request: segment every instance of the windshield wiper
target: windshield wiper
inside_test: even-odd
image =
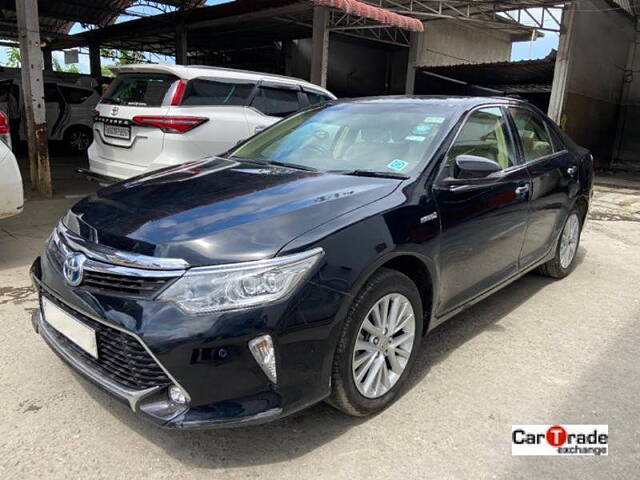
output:
[[[263,159],[259,158],[248,158],[234,157],[230,157],[231,159],[245,162],[254,163],[258,165],[273,166],[278,166],[306,171],[318,172],[318,170],[312,167],[305,166],[291,163],[272,160]]]
[[[402,179],[402,180],[410,178],[409,176],[401,173],[395,172],[388,172],[369,170],[359,169],[354,170],[335,170],[330,172],[335,173],[346,175],[366,177],[387,178],[398,179]]]
[[[268,160],[264,162],[270,165],[272,165],[285,167],[295,169],[306,171],[311,171],[315,172],[319,171],[315,168],[297,164],[291,163],[272,160]]]

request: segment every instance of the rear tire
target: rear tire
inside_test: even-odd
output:
[[[557,243],[554,258],[537,268],[537,272],[542,275],[558,279],[564,278],[572,272],[576,265],[576,260],[580,239],[582,227],[582,216],[579,209],[574,208],[569,214]]]
[[[332,393],[327,402],[344,413],[354,416],[366,416],[384,409],[396,399],[412,369],[422,339],[423,319],[421,296],[414,282],[407,276],[397,271],[383,268],[376,272],[355,297],[345,320],[334,358],[332,373]]]
[[[64,136],[64,142],[67,149],[74,153],[84,153],[89,147],[93,140],[93,136],[92,132],[89,128],[82,126],[75,126],[68,129]]]

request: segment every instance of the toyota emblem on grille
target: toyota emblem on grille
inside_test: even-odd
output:
[[[111,110],[111,114],[112,116],[116,116],[118,114],[119,110],[118,106],[113,106]]]
[[[68,255],[65,259],[63,266],[63,275],[68,285],[73,286],[77,286],[81,284],[83,279],[83,265],[86,260],[86,255],[76,252]]]

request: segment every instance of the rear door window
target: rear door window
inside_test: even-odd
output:
[[[60,86],[60,90],[62,94],[68,103],[73,104],[81,104],[93,95],[93,90],[72,87]]]
[[[59,103],[62,101],[62,97],[56,85],[51,83],[44,83],[44,98],[46,103],[54,102]]]
[[[525,162],[531,162],[552,154],[555,149],[549,133],[545,125],[534,113],[527,109],[521,108],[513,107],[509,109],[522,145]]]
[[[181,105],[245,105],[249,97],[255,86],[253,82],[243,82],[227,81],[215,79],[197,78],[190,81],[187,86],[185,92]]]
[[[119,75],[112,84],[101,101],[101,103],[108,104],[131,106],[148,107],[157,107],[162,105],[165,95],[177,77],[168,74],[154,73],[128,73]]]
[[[259,87],[256,95],[252,103],[252,106],[266,115],[272,116],[283,117],[295,112],[301,108],[297,90],[266,87]]]

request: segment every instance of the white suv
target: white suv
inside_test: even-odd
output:
[[[98,104],[93,128],[94,140],[88,151],[90,171],[84,173],[102,182],[124,179],[152,170],[225,152],[240,141],[267,127],[281,118],[306,107],[318,105],[336,98],[330,92],[306,81],[288,77],[215,67],[164,65],[126,65],[112,69],[118,74]]]

